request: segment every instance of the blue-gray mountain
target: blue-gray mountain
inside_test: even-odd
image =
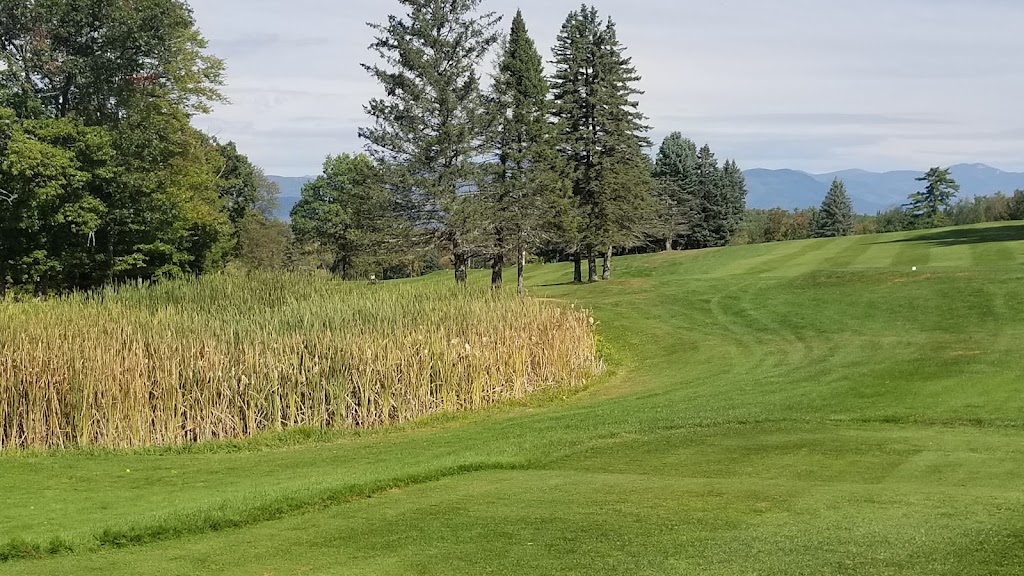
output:
[[[871,214],[906,203],[908,195],[921,189],[921,183],[914,181],[926,171],[898,171],[879,173],[856,169],[820,174],[815,174],[794,170],[751,169],[745,172],[749,194],[747,205],[752,208],[804,208],[821,204],[834,178],[838,177],[845,182],[857,213]],[[982,164],[961,164],[952,167],[952,174],[961,187],[961,196],[966,197],[1003,192],[1009,194],[1018,189],[1024,189],[1024,173],[1007,172]],[[275,212],[278,218],[287,221],[291,210],[301,197],[301,188],[314,177],[291,177],[267,176],[281,188],[279,207]]]
[[[811,174],[803,171],[754,169],[745,172],[748,191],[748,206],[752,208],[770,208],[779,207],[787,209],[804,208],[821,204],[834,178],[844,180],[857,212],[870,214],[906,203],[909,195],[921,189],[923,184],[914,180],[926,171],[898,171],[878,173],[855,169],[822,174]],[[1024,189],[1024,173],[1007,172],[982,164],[960,164],[952,167],[952,175],[961,186],[961,197],[992,194],[998,192],[1010,194],[1017,189]]]
[[[286,177],[267,175],[268,178],[280,187],[279,205],[275,212],[275,216],[284,221],[290,221],[290,213],[295,204],[297,204],[301,197],[301,191],[303,186],[314,179],[314,177]]]

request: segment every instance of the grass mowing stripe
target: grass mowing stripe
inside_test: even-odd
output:
[[[816,249],[802,254],[791,262],[783,269],[776,271],[773,275],[782,276],[796,276],[825,269],[833,268],[832,260],[838,257],[852,245],[862,239],[854,237],[845,237],[834,239],[818,239],[814,241]]]
[[[778,274],[787,275],[791,275],[791,268],[793,263],[828,246],[830,242],[816,239],[792,242],[795,246],[799,246],[799,248],[766,260],[746,271],[747,274],[756,275],[767,275],[769,276]]]
[[[856,269],[875,268],[885,267],[893,258],[897,250],[897,246],[888,241],[884,241],[873,238],[864,238],[865,245],[869,249],[850,264],[850,268]]]
[[[322,509],[378,496],[390,491],[434,482],[453,477],[488,471],[511,471],[528,469],[528,463],[508,461],[469,463],[375,481],[331,487],[313,488],[262,500],[250,501],[246,499],[232,500],[208,508],[172,513],[156,521],[120,527],[107,527],[78,542],[59,536],[37,541],[15,538],[0,546],[0,563],[41,559],[51,556],[91,552],[106,549],[121,549],[222,531],[280,519],[289,515]]]
[[[807,251],[815,249],[813,240],[806,240],[774,244],[779,247],[771,251],[772,244],[768,244],[745,246],[744,249],[753,253],[746,258],[733,260],[720,267],[716,267],[711,275],[750,275],[773,271],[778,269],[782,263],[792,260]]]
[[[970,246],[966,245],[951,245],[938,248],[934,248],[928,251],[931,256],[929,266],[934,267],[941,267],[963,269],[971,267],[973,258]]]
[[[927,246],[923,245],[919,242],[912,242],[905,239],[898,241],[900,246],[890,262],[890,266],[899,269],[908,269],[915,266],[919,268],[927,265],[931,262],[932,254],[932,250]]]
[[[1004,244],[987,244],[977,243],[970,245],[971,264],[974,266],[998,266],[1017,265],[1019,258],[1019,252],[1014,251],[1011,247]]]
[[[856,237],[847,242],[838,253],[825,259],[824,265],[826,268],[839,269],[849,268],[865,254],[871,250],[872,246],[862,237]]]

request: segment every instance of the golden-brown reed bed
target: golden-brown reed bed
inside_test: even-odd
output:
[[[297,426],[330,428],[387,426],[438,412],[474,409],[505,400],[520,399],[540,388],[578,386],[600,370],[590,314],[554,304],[425,282],[376,286],[338,283],[321,277],[258,274],[217,276],[150,287],[134,287],[40,302],[0,302],[0,449],[88,446],[133,447],[241,437]]]

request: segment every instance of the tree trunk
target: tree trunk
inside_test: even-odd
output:
[[[343,280],[348,281],[353,280],[352,275],[352,258],[347,254],[342,257],[341,262],[341,276]]]
[[[462,285],[466,285],[468,280],[468,264],[469,260],[468,255],[460,251],[453,254],[454,269],[454,274],[456,283]]]
[[[665,250],[670,252],[673,251],[673,239],[674,238],[670,237],[666,239],[666,245]]]
[[[499,253],[494,256],[492,260],[492,271],[491,286],[493,290],[500,290],[503,285],[504,254]]]
[[[574,255],[574,283],[578,284],[582,283],[582,267],[581,254],[578,250]]]
[[[598,281],[597,258],[594,253],[590,252],[588,255],[588,282],[593,283]]]
[[[452,255],[454,270],[454,275],[456,283],[462,285],[466,285],[468,278],[469,254],[462,248],[459,236],[455,235],[452,240]]]
[[[604,257],[602,276],[602,280],[611,280],[613,251],[613,247],[609,247]]]
[[[347,254],[342,254],[336,258],[330,265],[329,270],[332,275],[340,278],[345,281],[349,281],[353,280],[352,276],[353,266],[353,260],[351,256]]]
[[[517,289],[519,297],[521,298],[525,296],[525,292],[524,275],[526,263],[526,251],[521,249],[518,252],[517,281]]]

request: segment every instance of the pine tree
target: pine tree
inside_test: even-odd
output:
[[[950,207],[952,199],[956,197],[961,188],[951,176],[949,169],[934,167],[929,170],[926,175],[915,180],[926,183],[925,190],[910,195],[909,214],[923,227],[936,227],[944,225],[946,221],[944,212]]]
[[[677,242],[685,245],[685,237],[692,233],[698,213],[694,196],[696,188],[697,149],[692,141],[683,137],[680,132],[673,132],[664,139],[658,152],[653,173],[656,184],[656,195],[659,202],[656,230],[663,239],[667,250],[672,250]]]
[[[476,194],[483,183],[483,172],[478,161],[485,152],[488,114],[476,67],[499,39],[494,30],[501,18],[493,13],[477,14],[481,0],[399,0],[409,11],[404,17],[391,15],[387,24],[370,25],[378,35],[371,47],[384,64],[363,66],[382,86],[387,96],[371,100],[365,109],[374,120],[374,126],[360,129],[360,136],[368,141],[371,155],[382,165],[390,166],[387,184],[405,196],[405,209],[418,228],[450,247],[457,282],[466,283],[468,263],[474,249],[483,246],[486,240],[480,220],[482,210]]]
[[[720,238],[722,245],[728,244],[742,226],[746,208],[746,201],[747,193],[745,177],[742,171],[734,160],[727,160],[722,169],[722,201],[724,202],[723,219],[720,225]]]
[[[820,238],[849,236],[853,233],[854,221],[853,207],[844,182],[836,177],[816,217],[815,226],[815,236]]]
[[[648,129],[635,97],[643,93],[633,87],[641,79],[618,39],[614,21],[601,21],[595,8],[585,5],[568,15],[554,46],[554,115],[559,121],[560,151],[569,163],[574,192],[583,224],[579,237],[574,239],[575,267],[574,280],[581,281],[581,255],[587,255],[590,281],[597,280],[596,256],[599,249],[605,257],[604,277],[610,277],[613,248],[631,246],[641,241],[652,201],[650,166],[643,149],[651,145],[644,135]]]
[[[698,152],[694,185],[694,196],[699,216],[694,226],[694,231],[689,240],[688,248],[694,249],[721,246],[721,222],[725,214],[722,190],[722,173],[715,155],[706,143]]]
[[[492,260],[492,287],[500,288],[505,255],[511,248],[517,259],[517,284],[520,295],[524,294],[523,277],[527,250],[534,245],[563,213],[568,201],[561,160],[554,147],[554,130],[549,120],[548,83],[544,76],[543,61],[519,11],[514,18],[510,34],[503,48],[496,75],[492,98],[494,125],[494,147],[497,153],[496,177],[492,187],[491,208],[495,236]]]

